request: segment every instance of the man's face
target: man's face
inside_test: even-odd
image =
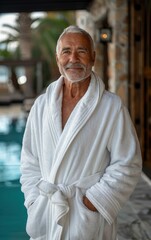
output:
[[[87,79],[90,75],[92,70],[92,66],[94,65],[95,56],[95,52],[92,50],[90,41],[87,37],[82,34],[78,33],[66,33],[61,39],[58,46],[58,51],[56,55],[56,58],[60,73],[63,75],[66,80],[74,82],[78,82]]]

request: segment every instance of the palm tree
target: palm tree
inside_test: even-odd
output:
[[[26,60],[28,60],[32,58],[32,41],[31,26],[32,22],[31,17],[29,13],[20,13],[18,19],[17,18],[19,30],[19,46],[21,57],[21,59]],[[33,87],[30,86],[33,86],[33,81],[32,74],[33,68],[31,67],[26,67],[25,70],[25,74],[27,79],[25,93],[27,97],[32,97],[34,93],[33,92]]]
[[[8,47],[10,43],[14,42],[18,42],[18,46],[14,52],[14,57],[18,55],[21,60],[28,60],[32,58],[31,51],[32,53],[31,28],[32,20],[29,13],[20,13],[18,16],[15,27],[7,24],[4,24],[5,27],[13,31],[4,32],[7,33],[7,38],[0,43],[5,43],[6,48],[4,50],[8,52]],[[33,96],[33,89],[31,86],[33,85],[32,80],[32,68],[30,67],[25,67],[25,73],[27,80],[25,87],[25,96],[30,97],[28,96]]]
[[[58,69],[56,65],[55,54],[56,43],[59,36],[63,29],[69,25],[69,22],[65,19],[57,18],[53,18],[49,16],[40,20],[39,26],[38,24],[37,28],[33,29],[33,41],[36,39],[35,43],[33,47],[33,55],[39,55],[39,57],[45,58],[50,64],[51,70],[51,74],[52,78],[54,78]]]
[[[46,17],[33,19],[31,18],[31,14],[27,13],[20,13],[17,19],[15,27],[5,24],[6,28],[13,30],[13,32],[8,32],[7,38],[3,42],[6,46],[6,50],[11,42],[18,42],[18,46],[15,50],[13,54],[14,58],[26,59],[45,59],[46,65],[50,65],[51,71],[51,75],[52,81],[58,73],[58,69],[56,65],[55,56],[55,52],[56,42],[60,34],[63,30],[66,27],[70,24],[66,17],[69,14],[58,13],[60,14],[48,14]],[[32,69],[28,67],[26,70],[26,75],[28,80],[26,86],[26,92],[29,95],[33,95],[33,90],[32,73],[31,74]],[[34,29],[32,26],[36,20],[38,24]],[[50,81],[50,79],[47,80]],[[71,20],[71,15],[70,18]]]

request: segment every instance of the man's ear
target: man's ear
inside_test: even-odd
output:
[[[95,62],[96,57],[96,53],[97,52],[93,51],[92,55],[92,59],[93,65]]]
[[[58,56],[56,52],[56,61],[58,64]]]

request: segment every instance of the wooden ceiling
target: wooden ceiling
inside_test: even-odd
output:
[[[7,13],[26,12],[45,11],[52,11],[77,10],[81,10],[88,9],[92,0],[0,0],[0,13]]]

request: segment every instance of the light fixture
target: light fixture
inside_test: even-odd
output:
[[[105,43],[111,42],[112,40],[112,29],[110,28],[101,28],[99,31],[100,38],[99,36],[100,42]]]
[[[21,85],[25,84],[27,81],[27,80],[26,76],[20,76],[18,79],[18,84]]]

